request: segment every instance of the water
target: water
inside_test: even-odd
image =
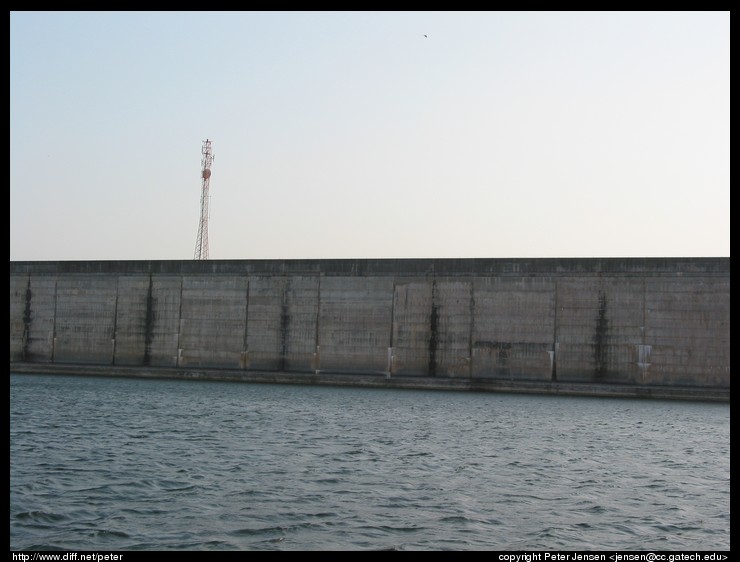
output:
[[[430,391],[413,391],[186,381],[19,375],[10,375],[10,550],[566,550],[726,550],[730,548],[730,404]]]

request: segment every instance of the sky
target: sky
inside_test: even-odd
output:
[[[212,141],[208,234],[210,259],[634,257],[713,257],[730,255],[730,12],[359,12],[15,12],[10,12],[10,260],[193,260],[200,219],[202,146],[205,139]]]

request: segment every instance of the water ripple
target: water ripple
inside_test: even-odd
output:
[[[10,550],[401,550],[645,550],[729,550],[730,522],[729,405],[720,404],[317,387],[11,374]]]

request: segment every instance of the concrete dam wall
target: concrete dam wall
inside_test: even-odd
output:
[[[293,373],[296,380],[318,374],[383,375],[387,378],[418,377],[422,378],[679,386],[729,389],[730,385],[730,258],[576,258],[572,259],[441,259],[10,262],[10,362],[20,364],[195,369]]]

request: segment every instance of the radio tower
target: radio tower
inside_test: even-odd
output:
[[[203,141],[202,154],[202,190],[201,188],[200,220],[197,237],[194,256],[194,260],[209,260],[208,226],[209,208],[208,210],[209,194],[209,187],[211,172],[211,165],[214,159],[211,148],[211,141],[207,139]]]

